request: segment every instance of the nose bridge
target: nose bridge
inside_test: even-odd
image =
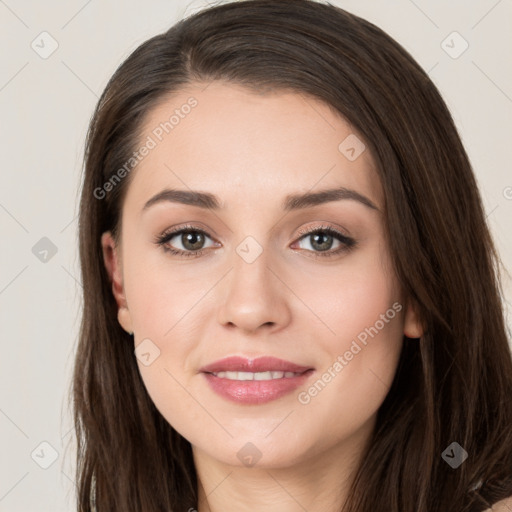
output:
[[[233,268],[231,277],[230,292],[235,293],[242,299],[245,295],[254,296],[256,291],[261,298],[265,298],[266,294],[272,286],[272,273],[270,269],[271,264],[270,251],[268,245],[265,241],[259,242],[253,236],[249,235],[244,238],[235,248],[232,260],[232,264]]]
[[[220,310],[220,316],[219,320],[223,323],[233,324],[245,330],[253,330],[264,324],[281,324],[287,321],[288,309],[282,283],[274,274],[270,249],[265,241],[261,243],[252,236],[246,236],[234,249],[231,261],[231,272],[227,279],[227,283]]]

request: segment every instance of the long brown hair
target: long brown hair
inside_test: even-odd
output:
[[[392,260],[404,292],[416,303],[427,332],[419,339],[405,339],[394,382],[378,413],[375,432],[356,474],[343,512],[479,512],[512,493],[512,359],[505,329],[499,259],[488,228],[472,168],[446,104],[428,76],[403,47],[376,26],[333,5],[306,0],[245,0],[215,6],[178,22],[166,32],[143,43],[119,67],[107,85],[92,117],[86,142],[85,167],[79,219],[79,246],[83,285],[83,314],[76,356],[72,394],[77,443],[78,511],[90,511],[90,494],[95,495],[97,511],[179,511],[197,507],[197,481],[190,443],[171,427],[152,403],[138,371],[132,339],[117,323],[117,307],[102,257],[101,234],[109,229],[118,236],[123,197],[130,182],[130,174],[101,198],[98,191],[126,164],[139,142],[142,123],[150,110],[167,95],[191,83],[222,80],[257,91],[285,89],[322,100],[349,121],[364,138],[377,163],[386,201],[385,219]],[[441,455],[455,441],[469,454],[461,466],[454,470]]]

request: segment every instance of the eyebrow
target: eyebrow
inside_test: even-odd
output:
[[[310,192],[288,195],[283,199],[282,207],[284,211],[293,211],[315,206],[334,201],[345,200],[354,200],[373,210],[379,211],[379,208],[367,197],[354,190],[343,187],[327,189],[312,193]],[[218,197],[210,193],[188,190],[164,189],[149,199],[145,204],[142,210],[142,213],[152,206],[162,202],[170,202],[195,206],[206,209],[218,211],[224,208]]]

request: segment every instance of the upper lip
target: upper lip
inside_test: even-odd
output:
[[[206,373],[215,373],[223,371],[258,372],[275,371],[302,373],[308,370],[312,369],[312,367],[298,365],[292,362],[269,356],[258,357],[254,359],[238,356],[231,356],[216,361],[201,368],[200,371]]]

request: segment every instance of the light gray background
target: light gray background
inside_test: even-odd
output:
[[[71,418],[66,407],[78,327],[81,288],[77,252],[77,206],[83,147],[87,125],[99,95],[117,66],[144,40],[167,29],[178,19],[207,5],[206,1],[73,0],[69,1],[0,0],[0,39],[3,53],[0,74],[1,149],[0,204],[1,247],[0,256],[0,321],[1,337],[0,370],[0,512],[54,512],[74,510],[74,446]],[[400,42],[430,75],[449,105],[474,167],[479,182],[489,222],[506,268],[512,269],[512,238],[510,234],[512,207],[512,175],[510,168],[512,136],[512,59],[512,0],[449,1],[434,0],[331,0],[334,4],[374,22]],[[45,30],[58,42],[58,49],[45,60],[31,48],[32,41],[48,50],[50,40],[40,41]],[[57,247],[56,255],[45,255],[32,248],[45,236]],[[443,47],[458,54],[463,40],[447,36],[456,30],[470,46],[459,58],[452,58]],[[511,279],[504,280],[508,312],[512,295]]]

